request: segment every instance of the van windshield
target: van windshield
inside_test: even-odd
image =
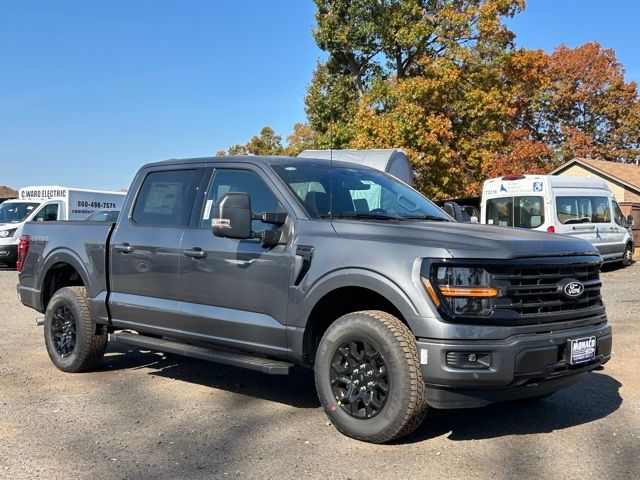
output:
[[[364,220],[369,219],[418,219],[430,221],[452,221],[449,217],[433,203],[411,188],[393,177],[377,170],[313,164],[272,165],[272,167],[301,202],[308,214],[313,218],[351,218]]]
[[[544,223],[544,206],[543,197],[539,196],[515,196],[511,197],[493,198],[486,201],[486,223],[492,225],[526,228],[536,228],[540,226]]]
[[[34,210],[39,204],[37,203],[15,202],[7,202],[0,205],[0,224],[5,223],[19,223],[25,220]]]
[[[611,215],[608,198],[603,196],[560,196],[556,198],[556,209],[558,221],[563,224],[594,223],[609,223],[611,220]]]

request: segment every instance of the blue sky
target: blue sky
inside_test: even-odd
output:
[[[322,55],[312,40],[314,6],[310,0],[194,1],[190,0],[70,1],[3,0],[0,10],[0,185],[20,186],[47,183],[100,188],[126,188],[138,167],[144,163],[174,157],[204,156],[235,143],[243,143],[267,123],[285,137],[294,123],[305,120],[303,98],[316,61]],[[509,22],[520,46],[550,50],[562,42],[572,47],[593,39],[614,50],[627,69],[627,78],[640,80],[640,60],[636,42],[636,24],[640,14],[640,2],[587,0],[530,0],[526,11]]]

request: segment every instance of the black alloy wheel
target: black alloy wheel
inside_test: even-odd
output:
[[[63,305],[56,309],[53,315],[51,323],[51,336],[53,341],[53,345],[57,353],[63,357],[67,357],[73,353],[76,343],[76,321],[72,311],[68,307]]]
[[[332,359],[330,376],[331,386],[338,405],[349,415],[356,418],[367,419],[374,417],[384,408],[389,392],[389,379],[384,358],[376,348],[364,339],[353,339],[342,344],[335,352]]]

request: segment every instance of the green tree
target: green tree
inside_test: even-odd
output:
[[[265,126],[261,130],[258,136],[252,137],[247,143],[245,147],[247,152],[252,155],[279,155],[283,154],[282,137],[276,134],[272,128]]]
[[[426,74],[431,62],[424,60],[447,59],[460,64],[466,62],[472,48],[486,56],[503,51],[514,37],[501,22],[502,17],[512,15],[524,6],[523,0],[464,0],[455,2],[440,0],[316,0],[317,10],[316,16],[317,26],[313,33],[319,47],[329,53],[329,59],[317,65],[305,100],[307,114],[311,127],[320,134],[319,144],[343,147],[355,138],[356,133],[351,126],[351,120],[360,100],[369,92],[374,82],[380,79],[399,79]]]
[[[261,130],[258,136],[253,136],[245,145],[236,144],[229,147],[227,154],[230,155],[282,155],[284,151],[282,144],[282,137],[276,134],[274,130],[269,126],[265,126]],[[216,153],[216,156],[222,156],[226,153],[222,149]]]

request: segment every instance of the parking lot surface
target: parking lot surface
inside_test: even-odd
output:
[[[372,445],[346,438],[330,425],[317,400],[312,373],[301,369],[288,377],[271,376],[172,355],[164,355],[112,343],[99,371],[86,374],[65,374],[54,368],[47,357],[42,329],[34,324],[37,313],[22,306],[16,298],[17,273],[13,271],[0,271],[0,478],[150,479],[157,478],[369,478],[640,478],[640,263],[625,269],[610,269],[602,274],[604,296],[614,331],[614,357],[602,371],[592,373],[582,382],[539,402],[499,404],[476,410],[440,411],[431,409],[423,425],[414,434],[391,445]]]

